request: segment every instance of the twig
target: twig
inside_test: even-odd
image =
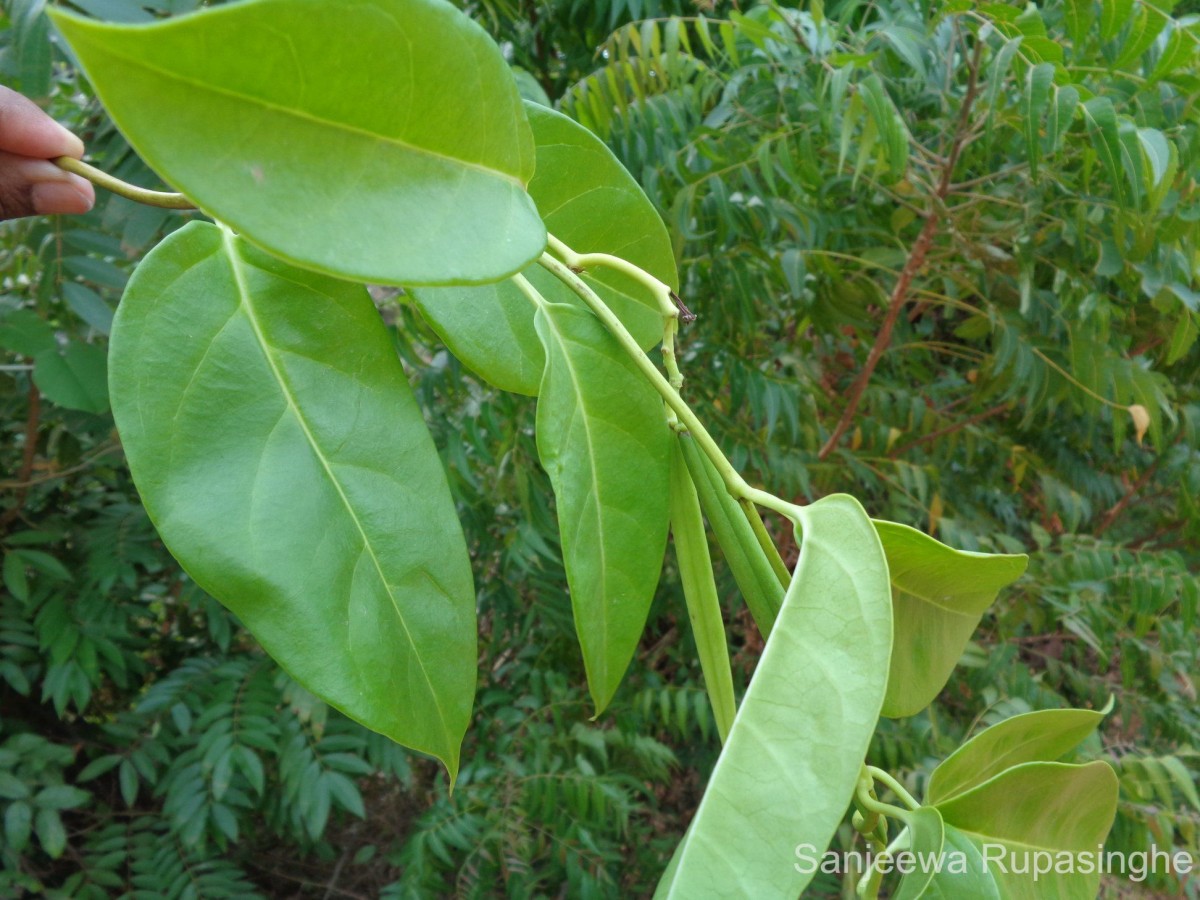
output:
[[[1100,536],[1113,525],[1121,514],[1128,506],[1134,497],[1148,482],[1156,472],[1160,458],[1155,458],[1133,485],[1127,491],[1122,498],[1108,510],[1094,532],[1095,536]]]
[[[970,139],[968,127],[969,119],[978,91],[978,78],[984,41],[977,41],[971,61],[967,89],[962,104],[953,142],[943,164],[939,184],[930,200],[930,206],[925,223],[913,246],[891,294],[888,309],[877,337],[859,374],[850,389],[845,409],[829,438],[819,451],[818,458],[824,460],[835,448],[852,423],[865,390],[875,369],[890,343],[895,324],[908,297],[912,281],[923,266],[935,236],[945,209],[945,200],[950,191],[953,174],[962,151]]]
[[[984,411],[919,437],[887,453],[888,457],[893,459],[902,455],[920,444],[929,442],[972,425],[1008,410],[1011,405],[1007,402],[1003,402]]]

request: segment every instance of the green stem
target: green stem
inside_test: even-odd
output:
[[[620,320],[596,293],[566,264],[544,252],[537,262],[572,290],[589,308],[614,337],[691,434],[698,445],[710,459],[733,497],[744,498],[795,521],[797,513],[795,506],[764,491],[751,487],[737,472],[695,414],[668,380],[650,360]]]
[[[903,802],[912,810],[920,809],[921,805],[894,777],[884,770],[868,765],[866,770],[873,779],[882,783],[886,786]]]
[[[770,536],[754,504],[748,500],[742,499],[739,504],[749,522],[757,540],[775,575],[785,590],[789,587],[791,580],[791,575],[783,561],[773,540]]]
[[[83,177],[95,185],[106,189],[123,197],[145,205],[171,209],[186,210],[196,209],[193,203],[183,194],[154,191],[132,185],[75,158],[63,156],[51,161],[64,170]]]

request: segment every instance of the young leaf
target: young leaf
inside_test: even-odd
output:
[[[709,459],[689,437],[680,437],[679,446],[696,490],[704,513],[763,638],[768,638],[783,601],[784,589],[774,572],[743,511],[731,495]]]
[[[615,254],[642,268],[670,286],[678,284],[671,241],[662,220],[638,184],[603,143],[583,127],[559,113],[531,103],[525,103],[536,146],[537,168],[528,188],[551,233],[578,252]],[[529,395],[537,394],[544,364],[544,354],[534,330],[534,308],[511,280],[484,286],[418,289],[410,291],[423,315],[457,358],[487,381],[502,389]],[[600,267],[583,273],[583,277],[619,317],[645,350],[662,339],[663,317],[646,290],[628,277]],[[577,304],[576,295],[536,264],[523,273],[544,297],[554,303]]]
[[[937,862],[943,851],[945,836],[944,822],[940,813],[935,807],[927,806],[914,811],[905,823],[908,833],[908,849],[918,862],[915,868],[903,877],[894,895],[894,900],[916,900],[926,895],[926,889],[935,876],[938,866]]]
[[[311,691],[376,732],[441,759],[454,777],[475,683],[475,599],[466,548],[440,461],[387,334],[365,288],[294,269],[210,224],[192,223],[164,240],[138,267],[115,318],[111,347],[114,412],[137,487],[163,540],[199,585],[231,608],[282,666]]]
[[[891,610],[886,561],[872,524],[854,498],[833,494],[797,511],[798,530],[804,531],[800,557],[784,603],[693,821],[655,897],[796,897],[812,877],[794,868],[796,846],[826,847],[842,819],[853,794],[883,698],[891,639]]]
[[[994,555],[955,550],[916,530],[893,522],[873,521],[887,556],[892,586],[895,638],[883,715],[890,717],[912,716],[926,707],[940,693],[985,611],[1001,589],[1022,575],[1028,559],[1024,556]]]
[[[943,864],[921,894],[922,900],[1000,900],[1001,895],[989,868],[985,864],[979,848],[965,833],[943,822]],[[962,862],[952,866],[950,853]]]
[[[516,272],[543,250],[546,233],[524,186],[533,174],[533,144],[514,81],[500,52],[485,31],[449,4],[432,0],[257,0],[142,25],[102,24],[55,9],[51,11],[115,122],[144,160],[206,213],[233,226],[253,242],[303,267],[348,278],[390,284],[436,284],[494,281]]]
[[[1107,713],[1079,708],[1037,711],[1011,717],[988,728],[973,737],[937,766],[930,778],[926,791],[926,803],[935,804],[950,799],[982,783],[997,774],[1016,765],[1028,762],[1056,760],[1082,741],[1096,729]]]
[[[539,395],[536,423],[538,453],[553,487],[572,606],[590,691],[599,713],[608,705],[637,647],[660,575],[667,537],[670,436],[659,397],[605,328],[588,310],[575,306],[543,302],[538,308],[534,322],[547,358]]]
[[[670,512],[671,530],[689,617],[707,691],[722,743],[726,740],[736,712],[736,706],[726,637],[701,510],[695,487],[682,456],[680,444],[691,439],[676,435],[672,442],[670,469]]]
[[[1099,760],[1082,766],[1050,762],[1030,762],[1011,768],[962,794],[937,804],[946,824],[967,833],[986,853],[987,870],[995,880],[1000,895],[1008,900],[1040,900],[1049,896],[1063,900],[1093,900],[1099,889],[1100,871],[1087,872],[1085,866],[1057,867],[1034,878],[1034,853],[1050,854],[1095,852],[1104,843],[1115,817],[1119,786],[1117,776],[1108,764]]]

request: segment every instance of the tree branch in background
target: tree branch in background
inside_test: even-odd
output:
[[[877,365],[890,344],[895,324],[908,297],[913,280],[923,266],[944,212],[946,198],[951,190],[953,173],[962,151],[971,138],[968,126],[972,108],[978,93],[978,78],[984,41],[977,40],[971,60],[967,86],[950,150],[942,163],[939,183],[933,194],[925,223],[911,249],[907,260],[892,291],[888,308],[880,330],[863,366],[851,387],[843,413],[830,436],[817,455],[822,461],[833,451],[852,423],[864,392]]]

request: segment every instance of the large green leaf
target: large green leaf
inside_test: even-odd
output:
[[[811,845],[817,853],[827,846],[850,804],[883,699],[891,637],[891,609],[886,560],[872,524],[854,498],[834,494],[796,512],[803,535],[800,557],[782,608],[690,828],[655,896],[675,898],[796,897],[812,877],[794,867],[798,845]]]
[[[143,26],[97,23],[56,10],[52,13],[114,120],[141,156],[163,177],[207,213],[235,227],[251,241],[306,268],[356,279],[391,284],[464,283],[498,280],[520,269],[544,249],[545,231],[524,186],[533,174],[533,145],[515,84],[499,49],[477,24],[441,0],[251,0]]]
[[[667,538],[670,435],[659,397],[612,336],[590,312],[577,306],[541,303],[534,322],[547,356],[536,417],[537,450],[554,488],[564,558],[575,620],[591,694],[599,712],[608,705],[631,659],[642,632],[661,571]]]
[[[659,215],[638,184],[603,143],[583,127],[558,113],[527,101],[526,109],[535,139],[537,168],[528,188],[551,233],[580,253],[607,253],[625,258],[671,286],[678,285],[671,240]],[[533,326],[533,308],[512,281],[506,281],[486,286],[415,290],[411,292],[426,319],[463,363],[498,388],[530,395],[537,394],[545,358]],[[662,339],[663,318],[648,291],[626,276],[602,267],[583,272],[583,277],[621,319],[645,350]],[[544,297],[556,303],[578,304],[575,294],[535,264],[524,273]]]
[[[910,862],[915,863],[901,880],[893,896],[893,900],[917,900],[924,895],[927,888],[934,878],[941,864],[945,836],[943,819],[935,807],[927,806],[914,811],[906,822],[907,838],[907,849],[911,855]]]
[[[936,805],[947,824],[967,834],[981,851],[984,870],[995,880],[1000,896],[1008,900],[1093,900],[1097,895],[1100,878],[1095,855],[1104,842],[1115,817],[1118,797],[1118,777],[1107,763],[1098,761],[1083,765],[1036,761],[1015,766],[962,794]]]
[[[1097,729],[1106,712],[1078,709],[1040,710],[1013,716],[986,729],[973,737],[938,765],[930,777],[926,790],[926,803],[935,804],[959,795],[1007,769],[1028,762],[1057,760]]]
[[[353,718],[409,747],[438,756],[455,775],[461,741],[470,717],[475,679],[474,593],[466,550],[442,466],[383,324],[363,287],[294,269],[211,224],[193,223],[166,239],[138,267],[115,318],[111,347],[111,387],[116,420],[137,486],[162,539],[194,579],[236,613],[274,658],[303,684]]]
[[[1022,555],[995,555],[955,550],[914,529],[888,521],[874,521],[887,557],[893,591],[895,635],[887,695],[882,714],[891,717],[911,716],[925,708],[942,689],[984,613],[999,591],[1023,573],[1028,559]]]

